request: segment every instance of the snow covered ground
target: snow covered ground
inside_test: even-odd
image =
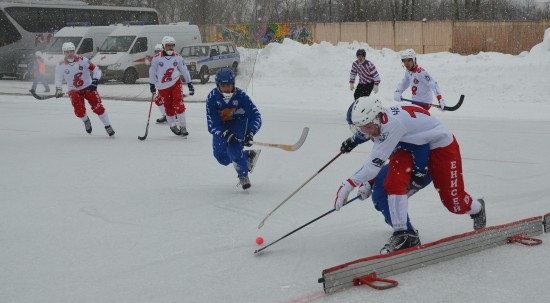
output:
[[[537,247],[507,245],[392,277],[400,282],[399,287],[384,291],[361,287],[326,296],[317,282],[323,269],[356,259],[377,254],[392,232],[369,201],[355,202],[266,249],[262,254],[254,255],[256,237],[263,236],[267,244],[331,209],[339,183],[352,174],[371,149],[370,142],[337,159],[268,219],[261,231],[256,228],[265,215],[339,152],[340,143],[350,135],[344,116],[353,96],[348,87],[348,75],[357,47],[367,47],[367,57],[377,65],[383,81],[378,96],[389,106],[394,90],[404,73],[398,54],[388,49],[374,50],[363,44],[319,45],[307,46],[288,41],[259,51],[241,49],[243,60],[237,84],[247,90],[263,114],[264,126],[254,139],[264,142],[294,143],[305,125],[311,128],[305,145],[295,153],[264,147],[256,169],[251,175],[252,188],[246,192],[235,186],[237,179],[233,168],[220,166],[211,154],[211,136],[207,133],[203,100],[215,84],[196,85],[196,95],[187,98],[189,139],[174,137],[166,125],[151,124],[147,141],[136,140],[144,133],[149,103],[119,100],[147,100],[149,96],[147,81],[132,86],[113,83],[98,86],[117,135],[108,139],[96,115],[91,115],[94,133],[87,136],[81,122],[74,117],[68,98],[37,101],[27,93],[31,83],[0,80],[0,302],[372,302],[535,302],[550,298],[547,282],[550,269],[548,235],[540,236],[545,242]],[[468,191],[486,199],[489,226],[550,213],[550,164],[546,161],[550,134],[550,33],[545,41],[531,51],[517,56],[493,53],[464,56],[447,53],[420,55],[417,61],[438,80],[448,105],[453,105],[461,94],[467,95],[464,105],[456,112],[431,111],[456,134],[462,150],[465,180]],[[441,204],[432,186],[410,199],[410,215],[424,243],[472,230],[470,217],[451,215]],[[159,115],[155,108],[152,119]]]

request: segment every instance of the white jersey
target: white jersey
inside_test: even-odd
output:
[[[431,77],[427,71],[417,65],[410,72],[408,69],[405,73],[404,77],[398,85],[396,91],[403,93],[411,85],[412,98],[410,98],[414,101],[418,101],[426,103],[432,103],[432,91],[435,96],[441,96],[441,92],[439,87],[436,81]]]
[[[350,178],[357,184],[370,180],[376,177],[379,171],[389,157],[391,156],[399,142],[403,142],[418,145],[429,144],[431,150],[450,145],[453,141],[453,136],[451,132],[425,109],[414,105],[402,105],[388,108],[387,107],[381,123],[380,136],[373,138],[374,144],[372,151],[368,159],[356,173]]]
[[[92,79],[90,75],[90,71],[93,71],[93,78],[99,80],[102,74],[100,69],[93,64],[86,58],[81,56],[77,56],[72,63],[65,59],[57,65],[55,75],[55,84],[57,88],[61,88],[63,79],[67,82],[68,91],[77,90],[82,90],[91,85]]]
[[[190,83],[191,81],[191,77],[182,57],[178,54],[174,52],[172,56],[168,56],[163,52],[158,53],[160,54],[155,55],[151,63],[149,72],[150,80],[149,82],[156,85],[157,89],[161,90],[171,87],[180,79],[180,75],[183,75],[185,82]]]

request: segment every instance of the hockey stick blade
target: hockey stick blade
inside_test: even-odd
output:
[[[445,106],[444,110],[447,111],[454,111],[461,107],[461,106],[464,101],[465,96],[463,95],[461,95],[457,104],[451,107],[449,107]]]
[[[138,139],[142,141],[146,139],[148,134],[148,129],[149,127],[151,114],[152,106],[154,100],[155,94],[153,93],[151,97],[150,106],[148,114],[147,124],[146,126],[146,130],[144,136],[138,136]]]
[[[455,111],[459,108],[460,108],[464,100],[465,96],[463,95],[461,95],[456,105],[452,106],[445,106],[444,111]],[[402,101],[405,101],[410,102],[414,104],[430,106],[438,108],[441,108],[441,106],[437,104],[432,104],[419,101],[410,100],[410,99],[401,98]]]
[[[286,144],[262,143],[264,142],[253,141],[253,144],[264,146],[279,148],[286,151],[295,151],[299,149],[304,143],[307,137],[309,129],[308,127],[304,127],[304,128],[301,135],[299,139],[296,143],[292,145]]]
[[[149,124],[148,122],[145,133],[143,137],[142,136],[138,136],[138,139],[142,141],[146,139],[148,134],[148,128]]]
[[[57,96],[55,94],[49,95],[42,95],[42,96],[37,94],[33,91],[31,91],[31,93],[33,96],[35,98],[39,100],[43,100],[53,98]],[[64,95],[63,93],[62,97]]]

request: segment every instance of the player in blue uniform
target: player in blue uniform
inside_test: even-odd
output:
[[[206,101],[206,110],[208,130],[213,136],[213,152],[214,156],[220,164],[226,166],[232,163],[236,169],[240,184],[244,190],[250,188],[251,184],[247,174],[253,170],[261,150],[243,150],[244,146],[251,147],[253,143],[253,137],[259,130],[262,123],[261,114],[248,95],[240,89],[235,86],[235,76],[233,72],[230,68],[222,68],[217,73],[215,79],[217,87],[210,92]]]
[[[382,213],[387,224],[392,226],[391,217],[389,208],[387,186],[395,189],[396,187],[403,186],[403,182],[409,183],[406,192],[409,197],[418,191],[431,183],[431,178],[427,171],[430,150],[428,144],[424,145],[417,145],[400,142],[396,150],[390,159],[390,162],[400,162],[394,166],[390,164],[385,164],[380,171],[375,179],[371,180],[365,184],[361,184],[359,189],[360,199],[365,200],[372,194],[372,199],[375,209]],[[408,237],[403,245],[397,246],[402,243],[392,243],[391,238],[389,243],[382,248],[381,253],[388,253],[397,250],[417,246],[421,244],[416,230],[411,223],[407,214],[407,231],[410,236]],[[367,142],[370,138],[358,131],[354,131],[353,135],[342,143],[340,150],[345,153],[348,153],[358,145]],[[408,176],[400,180],[387,180],[386,176],[390,168],[403,170],[403,167],[408,167],[412,164],[412,170],[409,178]],[[351,112],[352,106],[349,107],[347,115],[347,122],[351,126]]]

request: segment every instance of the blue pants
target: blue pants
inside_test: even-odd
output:
[[[375,209],[382,213],[385,219],[385,222],[391,226],[392,226],[391,218],[389,210],[388,195],[384,188],[385,180],[389,167],[386,163],[380,171],[376,178],[373,186],[372,197],[373,202]],[[429,174],[425,178],[422,188],[423,188],[430,184],[432,180]],[[407,216],[407,230],[411,231],[415,229],[410,222],[409,216]]]
[[[220,164],[226,166],[233,163],[239,177],[244,176],[248,176],[248,151],[244,151],[243,143],[228,143],[223,137],[214,135],[213,138],[213,155]],[[242,123],[242,121],[227,122],[227,128],[236,135],[239,139],[243,140],[245,135],[246,127],[246,123]]]
[[[37,86],[38,82],[39,83],[43,84],[45,91],[49,91],[50,89],[47,82],[45,80],[43,76],[35,76],[33,81],[32,90],[35,90]]]

